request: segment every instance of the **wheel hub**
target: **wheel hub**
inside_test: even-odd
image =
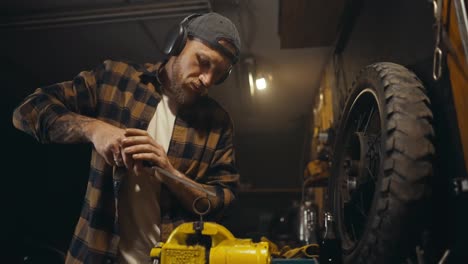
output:
[[[362,132],[355,132],[350,143],[350,152],[345,159],[343,164],[344,174],[344,184],[345,190],[344,194],[347,194],[344,200],[346,203],[350,200],[356,190],[361,186],[366,184],[370,181],[374,180],[373,174],[370,169],[375,159],[376,155],[378,155],[376,140],[377,137],[373,135],[367,135]]]

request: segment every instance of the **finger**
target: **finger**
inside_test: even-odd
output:
[[[132,157],[135,161],[145,161],[149,162],[153,166],[162,166],[164,163],[164,157],[159,156],[154,153],[136,153],[138,154],[133,154]]]
[[[131,154],[127,154],[124,149],[123,151],[122,149],[122,153],[121,155],[123,160],[124,166],[128,169],[132,168],[133,167],[134,161],[132,157],[131,158]]]
[[[113,154],[113,158],[116,159],[120,156],[120,146],[116,143],[115,143],[111,145],[111,150]]]
[[[150,168],[147,168],[143,165],[141,161],[136,161],[133,166],[133,168],[135,175],[143,175],[141,174],[145,173],[145,169],[147,174],[151,172],[151,170],[147,170]]]
[[[163,180],[159,172],[153,167],[152,171],[152,175],[154,175],[157,180],[161,182],[163,181]]]
[[[122,145],[124,148],[128,146],[139,144],[150,144],[154,145],[157,144],[153,139],[152,137],[148,136],[130,136],[132,137],[128,137],[122,140]]]
[[[132,155],[133,159],[137,162],[142,161],[143,164],[148,163],[150,164],[150,167],[159,167],[161,168],[169,171],[169,170],[173,169],[173,167],[167,157],[168,156],[159,156],[154,153],[137,153],[139,154],[134,154]]]
[[[126,154],[148,153],[154,153],[159,156],[161,156],[162,155],[164,151],[162,149],[158,148],[157,147],[150,144],[142,144],[138,145],[135,145],[123,148],[123,152]]]
[[[135,162],[134,167],[133,165],[133,170],[136,176],[137,175],[143,175],[147,177],[155,177],[158,181],[162,182],[162,177],[158,174],[154,168],[155,167],[149,167],[145,166],[142,162]]]
[[[125,135],[126,137],[133,136],[140,136],[149,135],[147,131],[145,130],[138,129],[134,128],[128,128],[126,129],[125,130]]]
[[[133,165],[133,170],[135,175],[139,176],[141,172],[142,168],[142,162],[140,161],[135,161]]]
[[[120,167],[123,166],[124,166],[123,160],[120,147],[118,144],[113,144],[112,146],[113,158],[115,165]]]
[[[115,166],[116,165],[114,161],[114,158],[112,153],[110,153],[108,154],[103,157],[106,163],[112,166]]]

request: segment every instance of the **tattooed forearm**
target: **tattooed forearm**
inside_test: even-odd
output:
[[[91,118],[84,116],[72,113],[73,114],[68,114],[57,119],[49,128],[49,137],[52,142],[59,143],[76,143],[89,142],[86,132],[89,124],[96,121],[96,119]]]

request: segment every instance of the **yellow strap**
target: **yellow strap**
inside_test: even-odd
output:
[[[272,257],[289,259],[294,258],[318,258],[319,250],[319,244],[311,244],[296,248],[292,248],[288,246],[284,246],[280,249],[274,242],[265,237],[261,237],[260,241],[269,243],[270,250]]]

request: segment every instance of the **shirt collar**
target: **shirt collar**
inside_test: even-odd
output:
[[[143,67],[142,72],[141,76],[140,74],[140,79],[142,83],[147,84],[150,82],[153,84],[158,93],[162,94],[162,84],[159,78],[160,71],[161,71],[167,62],[169,60],[165,60],[161,63],[157,63],[148,67]]]

